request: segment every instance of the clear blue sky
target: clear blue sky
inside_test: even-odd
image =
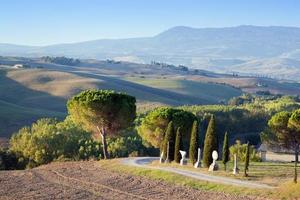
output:
[[[224,27],[242,25],[261,25],[296,26],[300,27],[300,0],[186,0],[0,0],[0,43],[7,43],[37,45],[74,42],[107,38],[121,38],[151,36],[163,31],[171,27],[181,25],[195,27]]]

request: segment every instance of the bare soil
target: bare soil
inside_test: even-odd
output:
[[[170,199],[174,200],[179,199],[205,199],[222,200],[245,199],[260,199],[262,198],[251,196],[239,196],[217,192],[205,191],[198,190],[183,186],[172,184],[157,180],[150,180],[144,177],[129,175],[110,171],[101,167],[99,162],[91,161],[83,162],[70,162],[54,163],[29,170],[11,171],[0,171],[0,199],[123,199]]]

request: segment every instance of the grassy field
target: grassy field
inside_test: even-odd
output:
[[[163,85],[170,84],[164,88],[155,87],[162,83],[155,79],[150,80],[146,83],[137,83],[133,81],[123,80],[118,77],[106,76],[100,74],[96,74],[83,72],[70,72],[41,69],[19,69],[17,70],[0,70],[0,104],[3,108],[0,112],[0,129],[1,136],[9,136],[12,132],[17,130],[24,125],[28,125],[33,121],[41,117],[60,117],[66,114],[66,103],[68,98],[82,90],[95,88],[102,89],[110,89],[125,92],[136,97],[137,101],[138,111],[145,111],[158,106],[166,105],[175,106],[189,104],[205,104],[218,103],[218,100],[223,100],[240,94],[240,91],[227,86],[215,84],[198,84],[191,81],[178,81],[164,82]],[[12,115],[6,115],[9,111]]]
[[[65,113],[42,109],[41,109],[26,107],[10,103],[0,100],[0,137],[9,137],[12,132],[19,130],[17,129],[27,124],[29,124],[41,118],[46,117],[54,117],[59,119],[63,119],[65,117]]]
[[[244,177],[243,172],[244,174],[244,163],[239,161],[238,166],[240,171],[238,175],[233,175],[232,172],[233,166],[233,162],[231,161],[227,163],[227,171],[224,170],[224,166],[221,161],[218,160],[219,170],[212,173],[215,175],[227,177],[243,180],[253,181],[270,185],[276,187],[280,186],[281,183],[285,182],[289,182],[293,180],[294,168],[294,163],[287,163],[265,162],[250,162],[249,170],[248,173],[248,177]],[[205,168],[200,168],[196,169],[190,164],[185,166],[181,166],[175,163],[161,165],[157,162],[154,162],[150,165],[157,166],[165,166],[177,168],[185,169],[193,171],[196,171],[208,174],[213,174]],[[299,165],[298,168],[300,169]]]
[[[296,199],[300,198],[300,184],[295,184],[291,182],[292,178],[292,164],[288,163],[287,164],[279,163],[252,163],[250,166],[249,177],[247,178],[242,177],[242,171],[240,175],[236,176],[230,174],[230,172],[223,172],[222,166],[220,165],[221,169],[217,172],[213,172],[214,175],[223,176],[227,176],[234,178],[266,183],[272,184],[278,186],[276,189],[251,189],[243,187],[239,187],[214,183],[205,181],[200,181],[192,178],[186,177],[172,173],[158,170],[149,169],[145,169],[138,167],[132,167],[121,165],[118,159],[98,162],[100,165],[108,169],[130,174],[147,177],[153,179],[166,181],[170,183],[182,185],[194,188],[199,190],[223,192],[228,194],[249,195],[263,197],[273,199]],[[185,166],[184,168],[189,170],[209,173],[206,168],[195,169],[191,166]],[[162,164],[160,167],[167,166],[183,168],[176,164]],[[240,170],[242,170],[243,165],[239,163]],[[231,169],[232,162],[228,165]],[[158,163],[154,163],[151,165],[158,165]]]
[[[196,98],[202,99],[208,103],[206,104],[213,104],[220,103],[221,101],[225,102],[232,97],[241,95],[241,90],[236,89],[230,86],[221,84],[209,83],[200,82],[181,79],[161,78],[149,78],[131,77],[127,77],[126,80],[134,82],[140,84],[145,85],[149,85],[152,87],[166,90],[173,91],[177,93],[192,96]]]

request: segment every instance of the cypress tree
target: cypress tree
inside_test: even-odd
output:
[[[175,147],[174,155],[174,159],[176,163],[180,163],[181,155],[179,151],[180,149],[181,151],[183,146],[182,141],[181,128],[180,126],[177,130],[176,134]]]
[[[213,151],[218,149],[217,138],[216,128],[216,124],[214,115],[212,115],[210,120],[208,126],[206,133],[204,145],[203,156],[203,163],[205,167],[209,167],[213,160],[212,157],[212,153]]]
[[[198,127],[198,122],[195,120],[193,123],[192,129],[191,132],[190,145],[189,152],[189,156],[190,162],[194,165],[196,163],[197,159],[197,155],[199,146],[199,142]]]
[[[228,137],[228,133],[226,132],[224,136],[223,147],[222,161],[224,165],[224,169],[226,172],[226,165],[229,160],[229,144]]]
[[[245,160],[244,175],[246,178],[248,176],[247,171],[249,170],[249,166],[250,154],[250,150],[249,141],[247,144],[246,155]]]
[[[166,159],[167,157],[167,153],[168,143],[169,141],[169,156],[168,154],[169,161],[173,161],[174,159],[174,150],[175,140],[175,136],[173,123],[174,122],[170,121],[167,127],[164,139],[163,151],[164,153],[163,158]]]

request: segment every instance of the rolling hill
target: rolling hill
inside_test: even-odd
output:
[[[48,46],[28,46],[5,44],[0,44],[0,55],[19,56],[31,56],[33,57],[45,55],[68,56],[82,58],[86,58],[105,59],[109,58],[119,60],[132,61],[142,63],[149,63],[153,60],[170,63],[187,65],[195,68],[221,72],[236,72],[246,74],[265,75],[275,77],[300,81],[300,60],[300,28],[296,27],[288,27],[272,26],[268,27],[243,25],[243,26],[220,28],[193,28],[181,26],[172,28],[152,37],[142,38],[121,39],[109,40],[105,39],[69,44],[60,44]]]
[[[141,64],[126,62],[117,62],[109,60],[104,61],[87,59],[87,60],[82,59],[79,65],[75,66],[62,65],[46,62],[39,58],[11,57],[0,57],[0,69],[0,104],[1,109],[0,112],[0,137],[6,137],[24,125],[29,124],[42,117],[54,117],[63,118],[66,114],[66,103],[68,98],[82,90],[94,88],[101,89],[110,89],[125,92],[137,98],[138,111],[142,112],[158,106],[165,105],[177,106],[186,105],[217,104],[227,102],[227,100],[235,96],[239,96],[244,92],[254,93],[258,91],[269,91],[276,94],[300,95],[300,84],[295,82],[278,81],[274,79],[259,77],[237,76],[229,74],[219,74],[203,70],[183,69],[176,67],[157,64]],[[26,64],[30,68],[13,69],[13,64]],[[14,113],[9,116],[8,113]]]
[[[131,81],[116,75],[114,76],[102,74],[98,72],[91,71],[87,68],[83,69],[71,70],[73,68],[66,70],[62,67],[59,71],[59,66],[53,65],[51,70],[50,68],[38,69],[10,69],[0,70],[0,122],[0,137],[6,137],[21,127],[34,121],[42,117],[52,117],[63,118],[66,114],[66,101],[73,95],[83,90],[92,88],[103,89],[110,89],[125,92],[136,97],[139,111],[145,110],[162,105],[170,105],[175,106],[191,104],[215,104],[222,100],[225,101],[234,96],[240,95],[241,91],[232,87],[213,83],[201,83],[193,81],[188,81],[184,82],[184,87],[178,87],[173,90],[169,88],[169,84],[182,84],[180,80],[174,80],[161,84],[160,87],[149,86],[156,81],[155,79],[149,80],[149,84],[141,83],[137,81]],[[215,95],[211,92],[206,95],[208,87],[217,91],[224,91],[224,93]],[[197,92],[199,95],[192,95]]]

